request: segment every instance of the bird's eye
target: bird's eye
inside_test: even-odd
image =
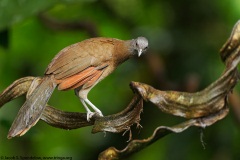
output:
[[[136,44],[136,47],[138,47],[138,43],[136,42],[135,46]]]

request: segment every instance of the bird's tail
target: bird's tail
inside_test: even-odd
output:
[[[23,105],[20,109],[9,131],[8,136],[9,139],[16,136],[21,136],[25,134],[29,129],[37,123],[41,116],[47,103],[53,92],[56,86],[56,85],[50,76],[45,76],[40,83],[31,93],[27,95],[27,99]]]

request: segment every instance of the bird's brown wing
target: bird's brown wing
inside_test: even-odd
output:
[[[69,78],[78,74],[90,67],[98,67],[103,65],[101,64],[106,64],[111,60],[113,52],[114,52],[115,39],[107,38],[92,38],[72,45],[65,48],[61,51],[55,57],[49,65],[45,73],[46,75],[53,74],[55,79],[58,80],[63,80]]]
[[[58,89],[61,90],[66,90],[73,89],[77,88],[81,86],[84,86],[84,88],[88,88],[92,86],[100,77],[102,74],[104,70],[108,65],[105,65],[104,63],[103,67],[89,67],[81,72],[65,79],[59,81]]]

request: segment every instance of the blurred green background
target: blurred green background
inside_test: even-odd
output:
[[[240,17],[240,0],[214,0],[210,1],[202,0],[113,0],[0,0],[0,92],[15,80],[25,76],[42,76],[48,64],[57,52],[69,45],[91,37],[100,36],[124,39],[131,39],[142,35],[149,39],[150,47],[148,53],[139,58],[131,59],[118,68],[115,72],[99,84],[90,92],[89,99],[102,110],[104,115],[113,114],[125,108],[134,95],[129,87],[130,81],[137,81],[149,84],[158,89],[194,92],[202,89],[218,78],[225,67],[219,57],[219,50],[230,34],[232,27]],[[87,127],[69,131],[51,127],[41,121],[26,134],[20,138],[7,139],[7,133],[20,107],[24,102],[24,96],[6,104],[0,111],[0,156],[64,156],[87,160],[97,159],[98,154],[109,147],[114,146],[120,149],[127,145],[128,135],[106,133],[106,137],[103,133],[91,134],[91,127]],[[232,109],[229,115],[223,120],[203,130],[204,140],[206,148],[203,147],[200,138],[201,130],[197,128],[191,128],[180,134],[172,134],[167,136],[141,151],[128,158],[132,160],[146,159],[151,160],[159,159],[174,160],[198,160],[202,159],[221,160],[240,159],[240,131],[239,124]],[[164,114],[153,105],[145,101],[140,123],[143,127],[140,131],[133,126],[134,139],[149,137],[157,126],[164,125],[170,126],[184,121],[184,119]],[[66,111],[86,112],[73,91],[61,92],[56,90],[50,100],[49,104]]]

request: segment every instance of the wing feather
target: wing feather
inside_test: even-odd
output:
[[[65,79],[60,82],[58,86],[58,90],[67,90],[73,88],[71,87],[81,82],[82,81],[87,80],[85,79],[89,79],[91,78],[91,74],[92,75],[96,72],[98,71],[94,68],[96,67],[90,67],[81,72]]]
[[[88,39],[84,41],[74,44],[65,48],[61,51],[55,57],[49,65],[45,73],[46,75],[53,74],[55,79],[58,80],[64,79],[72,76],[79,73],[84,70],[91,66],[96,67],[101,66],[101,64],[111,60],[114,49],[115,42],[120,40],[109,38],[103,38],[99,37],[101,38],[96,38]]]

